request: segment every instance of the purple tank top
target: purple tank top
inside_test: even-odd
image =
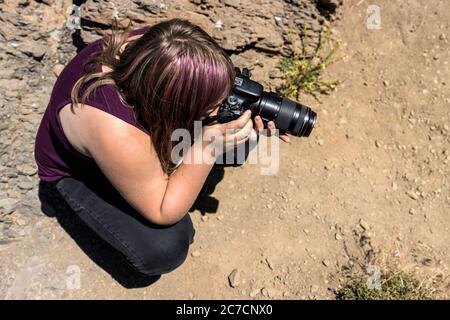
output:
[[[93,42],[83,49],[68,63],[59,76],[54,85],[49,102],[38,130],[35,143],[35,158],[38,168],[38,174],[41,181],[57,181],[64,177],[88,177],[97,174],[101,174],[100,170],[93,159],[84,155],[76,150],[70,143],[63,132],[59,116],[59,110],[71,102],[71,91],[76,81],[85,74],[83,64],[89,56],[101,51],[102,38]],[[105,85],[97,88],[96,92],[89,97],[85,103],[117,117],[130,124],[146,132],[142,125],[137,122],[132,109],[121,103],[116,89],[110,85]],[[130,35],[143,34],[150,26],[141,29],[133,30]],[[100,72],[102,66],[95,66]]]

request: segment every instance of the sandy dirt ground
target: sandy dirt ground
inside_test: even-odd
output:
[[[449,60],[450,14],[446,0],[374,1],[350,0],[342,6],[342,18],[334,23],[335,34],[344,42],[338,54],[342,59],[327,70],[327,76],[345,81],[332,96],[322,97],[320,104],[308,96],[301,101],[318,111],[318,125],[309,138],[294,138],[290,144],[281,144],[279,171],[276,175],[260,175],[261,165],[247,165],[216,172],[215,177],[219,182],[210,196],[219,201],[217,210],[208,202],[203,214],[197,209],[191,213],[196,229],[196,237],[186,261],[181,267],[151,283],[133,277],[108,254],[108,248],[81,227],[74,238],[68,235],[55,218],[41,217],[22,222],[31,234],[28,238],[0,246],[1,263],[0,298],[120,299],[335,299],[335,291],[352,277],[364,275],[368,266],[382,271],[399,270],[414,272],[422,279],[440,290],[440,297],[449,297],[450,233],[449,151],[450,119]],[[381,29],[367,29],[368,4],[376,4],[380,8]],[[237,275],[231,287],[229,276],[234,270]]]

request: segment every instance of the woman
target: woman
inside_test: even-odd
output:
[[[171,161],[172,142],[171,135],[175,129],[183,128],[192,132],[195,121],[217,113],[218,107],[231,89],[234,81],[234,67],[230,59],[211,37],[199,27],[185,20],[174,19],[141,29],[112,34],[87,46],[69,62],[56,81],[49,104],[44,115],[36,137],[35,156],[41,181],[56,183],[56,188],[77,215],[96,233],[124,255],[139,272],[151,276],[170,272],[184,261],[195,232],[188,213],[213,165],[208,159],[216,157],[201,139],[196,140],[178,165]],[[249,111],[239,118],[226,124],[212,124],[203,128],[203,134],[214,129],[223,135],[215,142],[225,147],[224,152],[256,136]],[[205,160],[200,163],[189,161],[195,153],[203,154]],[[262,121],[258,116],[254,121],[257,131],[263,128]],[[234,129],[233,135],[225,135],[225,129]],[[272,122],[268,127],[275,128]]]

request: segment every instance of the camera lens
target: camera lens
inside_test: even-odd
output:
[[[278,129],[299,137],[308,137],[315,126],[317,114],[308,107],[286,98],[280,98],[277,94],[264,92],[258,102],[252,105],[252,109],[255,114],[259,114],[265,121],[273,120],[277,128]]]

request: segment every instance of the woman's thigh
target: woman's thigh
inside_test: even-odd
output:
[[[107,181],[93,183],[72,178],[64,178],[57,183],[56,188],[74,212],[97,234],[116,249],[121,252],[139,272],[149,275],[157,275],[169,272],[179,266],[186,258],[189,246],[192,243],[195,231],[188,213],[178,223],[168,226],[161,226],[153,224],[147,220],[131,207]]]

